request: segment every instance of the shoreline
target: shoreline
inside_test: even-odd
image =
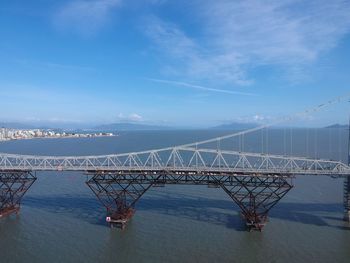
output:
[[[16,141],[25,140],[42,139],[65,139],[82,138],[86,138],[90,139],[93,138],[110,137],[117,137],[120,135],[99,135],[97,136],[59,136],[53,137],[55,136],[45,137],[40,137],[22,138],[18,138],[10,139],[0,140],[0,144],[2,142]]]

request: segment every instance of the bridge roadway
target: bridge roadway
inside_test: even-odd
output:
[[[100,156],[37,156],[0,153],[0,217],[14,212],[18,212],[23,195],[36,180],[34,171],[82,171],[89,175],[87,184],[106,208],[108,213],[106,219],[110,224],[123,228],[134,213],[134,207],[137,200],[151,187],[163,186],[167,184],[193,184],[206,185],[210,187],[221,187],[241,209],[249,229],[261,230],[265,224],[269,210],[293,187],[292,178],[298,175],[324,175],[336,177],[348,177],[350,173],[350,167],[342,162],[336,161],[315,159],[267,154],[250,153],[216,149],[200,149],[190,146],[182,146],[148,151]]]

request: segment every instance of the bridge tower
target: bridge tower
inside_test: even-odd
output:
[[[349,222],[350,222],[350,177],[348,176],[346,176],[344,180],[344,221]],[[348,165],[350,165],[350,118],[349,118],[348,137]]]
[[[14,213],[18,213],[20,208],[20,204],[22,199],[24,195],[31,186],[36,180],[35,174],[34,176],[31,171],[24,171],[8,170],[6,171],[0,171],[0,218],[8,215]]]

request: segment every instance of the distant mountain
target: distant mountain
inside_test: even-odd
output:
[[[0,122],[0,128],[23,129],[41,129],[45,130],[49,129],[65,131],[66,130],[83,130],[110,131],[114,131],[121,130],[119,131],[128,130],[166,130],[172,129],[171,127],[156,125],[151,125],[135,123],[116,123],[101,125],[94,127],[89,126],[88,124],[64,123],[49,123],[51,122],[44,123],[40,122],[27,124],[28,123],[6,122]]]
[[[348,125],[344,124],[335,124],[331,125],[324,128],[348,128]]]
[[[245,123],[233,122],[235,123],[225,124],[213,127],[210,129],[225,130],[236,130],[249,129],[254,128],[258,126],[258,124],[254,123]]]
[[[46,130],[51,129],[58,130],[77,129],[77,128],[79,124],[63,123],[43,123],[39,122],[35,123],[30,123],[4,122],[0,122],[0,128],[20,129],[37,129]],[[83,128],[88,127],[86,124]]]
[[[23,123],[9,122],[0,122],[0,128],[4,128],[19,129],[34,129],[37,128],[33,126],[28,124]]]
[[[143,130],[168,130],[172,128],[166,126],[162,126],[152,125],[133,123],[114,123],[110,124],[100,125],[92,128],[93,130],[104,131],[124,131],[128,130],[132,131]]]

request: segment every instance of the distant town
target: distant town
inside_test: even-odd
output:
[[[77,138],[92,137],[115,136],[113,133],[104,133],[100,132],[96,133],[83,133],[63,132],[65,131],[60,132],[52,130],[34,129],[16,129],[4,128],[0,128],[0,141],[15,140],[23,139],[44,138],[74,138],[79,137]]]

